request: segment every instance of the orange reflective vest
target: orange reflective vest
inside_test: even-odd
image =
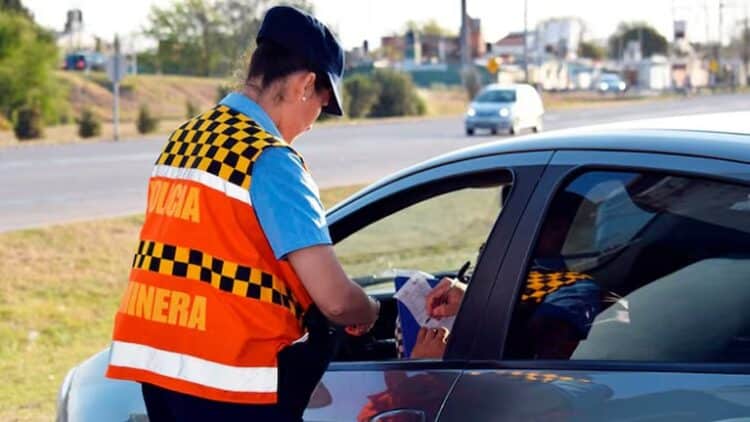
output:
[[[277,352],[303,336],[302,315],[311,303],[311,298],[289,264],[276,259],[254,213],[249,194],[253,164],[266,148],[290,146],[266,132],[250,118],[225,106],[221,105],[185,123],[173,133],[157,161],[149,182],[147,211],[126,291],[116,316],[107,377],[151,383],[167,389],[208,399],[226,402],[268,404],[277,402]]]

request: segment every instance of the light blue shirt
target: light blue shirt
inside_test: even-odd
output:
[[[250,194],[252,205],[261,227],[268,240],[276,258],[280,260],[290,253],[308,247],[323,244],[332,244],[317,186],[309,174],[304,168],[300,158],[289,149],[272,147],[265,149],[253,166]],[[219,102],[251,118],[270,134],[283,139],[275,124],[264,110],[256,103],[241,93],[231,93]]]

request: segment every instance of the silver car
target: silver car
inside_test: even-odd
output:
[[[595,86],[598,92],[602,94],[607,93],[614,93],[618,94],[622,93],[626,91],[628,87],[625,81],[622,80],[618,75],[614,74],[602,74]]]
[[[470,136],[474,134],[476,129],[488,129],[492,134],[496,134],[500,131],[506,131],[512,135],[518,134],[525,129],[530,129],[536,132],[542,131],[544,109],[541,98],[538,93],[532,86],[525,84],[504,85],[494,84],[488,86],[481,91],[471,103],[466,113],[465,122],[466,134]]]
[[[668,130],[610,130],[589,133],[570,131],[492,142],[453,152],[401,171],[363,190],[328,212],[327,219],[336,251],[346,271],[382,302],[381,314],[372,332],[360,338],[342,334],[340,349],[311,398],[303,417],[307,421],[404,421],[437,422],[498,421],[741,421],[750,415],[750,135]],[[408,329],[396,331],[396,321],[402,314],[394,297],[395,268],[411,268],[467,280],[468,287],[441,358],[400,360],[399,340]],[[109,353],[105,350],[74,368],[65,379],[59,394],[58,421],[146,421],[139,384],[104,378]]]

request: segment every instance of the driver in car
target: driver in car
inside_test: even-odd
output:
[[[530,314],[524,329],[530,343],[532,357],[536,359],[568,359],[580,341],[586,338],[596,315],[602,310],[602,290],[589,274],[569,270],[561,254],[563,245],[582,200],[579,195],[569,192],[563,192],[556,198],[543,226],[521,299],[521,306],[528,309]],[[455,316],[458,312],[468,284],[445,277],[427,296],[425,306],[429,316],[436,319]],[[412,357],[431,358],[442,358],[448,335],[420,331]]]

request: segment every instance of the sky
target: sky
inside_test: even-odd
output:
[[[719,0],[527,0],[529,27],[541,20],[556,16],[578,16],[586,22],[588,30],[586,37],[590,39],[603,39],[612,33],[620,21],[646,21],[657,28],[667,39],[671,39],[673,18],[687,20],[688,37],[694,41],[704,41],[707,33],[711,41],[717,38]],[[361,45],[367,39],[372,47],[379,45],[380,36],[402,31],[407,20],[423,22],[433,19],[446,28],[458,31],[460,20],[460,0],[312,0],[318,18],[335,29],[346,49]],[[57,31],[63,29],[67,9],[76,8],[82,9],[86,31],[111,40],[115,33],[126,35],[136,33],[143,27],[152,5],[169,6],[174,0],[23,0],[24,4],[33,12],[38,22]],[[509,32],[523,29],[523,0],[467,0],[467,8],[469,16],[481,18],[482,30],[486,41],[493,43]],[[723,0],[727,6],[724,17],[724,39],[726,40],[735,20],[744,18],[750,4],[750,0]]]

